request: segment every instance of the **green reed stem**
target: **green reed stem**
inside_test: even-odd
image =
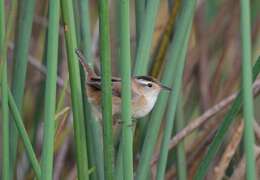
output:
[[[67,76],[65,80],[64,79],[64,84],[59,94],[59,95],[56,108],[56,114],[61,111],[64,106],[64,104],[65,98],[67,94],[66,95],[67,91],[66,93],[68,87],[69,79]]]
[[[28,135],[24,126],[23,121],[17,106],[15,103],[14,97],[13,96],[10,90],[8,90],[8,97],[10,109],[12,113],[14,122],[15,122],[16,127],[21,137],[23,143],[27,152],[27,154],[37,178],[39,179],[40,177],[41,171],[40,166],[37,159],[31,143]]]
[[[19,111],[22,109],[24,90],[26,77],[28,57],[30,41],[31,36],[33,19],[34,15],[35,4],[35,0],[20,0],[18,6],[18,24],[16,28],[17,31],[15,39],[14,60],[14,64],[12,84],[12,92]],[[10,140],[11,170],[12,172],[15,167],[16,158],[17,144],[17,130],[13,121],[11,121],[10,132],[12,138]]]
[[[52,180],[53,159],[54,147],[55,125],[55,119],[56,97],[56,89],[57,73],[58,51],[59,24],[60,10],[60,1],[49,1],[49,18],[47,46],[47,56],[46,54],[47,62],[47,76],[45,90],[45,98],[44,119],[45,117],[44,124],[44,135],[43,142],[42,163],[42,171],[40,179],[45,180]]]
[[[186,162],[185,151],[184,142],[182,142],[178,144],[176,148],[176,162],[177,176],[178,180],[186,180],[187,178],[187,166]],[[180,93],[179,102],[178,102],[176,118],[174,130],[177,132],[184,128],[185,127],[185,123],[183,111],[183,102],[182,93]]]
[[[88,167],[87,148],[86,139],[86,135],[84,123],[83,105],[82,98],[82,94],[80,81],[80,77],[79,66],[75,51],[77,47],[77,44],[75,26],[73,8],[72,1],[68,0],[62,0],[61,3],[62,15],[65,26],[65,32],[66,46],[68,58],[68,63],[69,75],[71,91],[72,109],[73,113],[74,125],[74,131],[76,147],[76,152],[77,168],[78,176],[79,180],[89,180]]]
[[[84,55],[85,55],[87,62],[92,68],[93,64],[93,57],[91,51],[91,35],[90,26],[90,22],[89,0],[80,0],[80,14],[81,22],[80,20],[81,28],[81,36],[82,41],[80,41],[80,46],[82,50]]]
[[[145,12],[145,8],[146,0],[135,0],[135,16],[136,32],[136,48],[137,50],[139,40],[140,38],[141,33],[143,25],[142,26]]]
[[[120,180],[124,178],[123,167],[123,151],[122,153],[123,148],[122,141],[121,141],[117,152],[116,161],[115,174],[115,178],[116,180]]]
[[[2,179],[5,180],[9,180],[10,178],[10,156],[9,151],[10,153],[9,138],[9,120],[8,99],[8,87],[7,66],[6,52],[5,43],[5,36],[6,32],[5,25],[5,7],[4,0],[1,0],[0,3],[0,49],[1,75],[1,79],[2,87],[1,85],[2,105],[2,156]]]
[[[179,45],[185,41],[186,34],[192,18],[194,13],[195,8],[196,0],[184,0],[182,8],[181,13],[178,20],[178,24],[174,36],[173,41],[170,47],[169,51],[169,55],[170,59],[167,60],[163,76],[162,83],[168,86],[172,84],[172,77],[174,77],[174,71],[173,67],[179,68],[179,64],[177,64],[180,52],[183,47]],[[136,179],[139,180],[145,179],[148,175],[149,170],[150,166],[150,162],[156,142],[161,120],[163,116],[166,106],[168,96],[167,92],[162,92],[159,97],[150,118],[148,127],[142,151],[139,165],[137,169]]]
[[[123,124],[122,134],[122,138],[123,148],[122,146],[123,154],[123,164],[124,180],[133,180],[133,134],[131,124],[132,126],[131,109],[131,68],[130,45],[130,33],[129,2],[130,1],[126,0],[119,1],[120,31],[120,57],[121,61],[120,65],[122,82],[122,95],[121,116]]]
[[[254,116],[253,102],[252,89],[251,54],[251,35],[250,2],[249,0],[240,0],[241,13],[240,17],[241,25],[241,31],[242,53],[242,84],[243,100],[244,106],[243,104],[244,122],[245,127],[244,130],[244,143],[246,162],[246,176],[248,180],[252,180],[256,179],[255,155],[254,150],[255,143],[253,126]]]
[[[182,85],[182,78],[185,62],[186,57],[186,53],[188,48],[189,39],[191,30],[192,22],[192,18],[191,18],[189,20],[189,25],[187,29],[186,30],[185,39],[181,46],[182,46],[181,52],[180,53],[178,57],[179,61],[178,62],[178,68],[176,68],[176,72],[173,87],[174,90],[171,93],[169,98],[169,102],[166,117],[166,123],[164,131],[164,134],[162,142],[161,147],[159,162],[157,173],[157,178],[158,180],[162,180],[164,179],[165,171],[167,163],[168,152],[168,148],[171,136],[173,130],[174,120],[178,102],[178,100]],[[193,9],[192,15],[191,17],[193,16],[194,9],[195,5],[195,0],[192,5],[190,2],[190,9],[187,9],[192,11]]]
[[[101,74],[102,80],[101,78],[102,94],[102,119],[104,127],[103,126],[104,146],[104,162],[105,178],[108,180],[113,180],[113,170],[114,152],[113,148],[112,125],[112,99],[111,94],[112,96],[111,81],[111,66],[110,47],[109,24],[109,9],[108,0],[99,0],[99,10],[100,44],[100,48],[101,70]]]
[[[3,161],[2,160],[3,163],[2,165],[3,171],[2,170],[3,175],[3,180],[9,180],[10,178],[10,156],[9,137],[9,118],[8,101],[8,97],[7,90],[8,86],[7,77],[7,63],[5,60],[4,62],[2,61],[3,62],[2,67],[2,108],[2,139],[3,137],[2,144],[2,151],[3,157],[2,155]]]
[[[136,54],[134,72],[135,75],[143,75],[147,73],[149,57],[150,56],[150,52],[152,41],[152,37],[156,20],[156,17],[159,7],[160,0],[150,0],[146,2],[146,6],[144,12],[145,13],[142,19],[141,19],[143,24],[141,28],[142,29],[140,34],[138,38],[137,50]],[[142,1],[144,0],[139,0]]]
[[[85,120],[87,131],[87,140],[88,148],[89,166],[91,167],[95,167],[95,171],[90,174],[90,179],[93,180],[103,180],[104,178],[104,164],[103,157],[102,142],[101,144],[102,137],[100,132],[101,130],[99,122],[96,120],[91,111],[91,106],[88,101],[86,93],[85,84],[85,78],[82,78],[81,80],[83,92],[84,104],[84,110]],[[85,57],[86,63],[91,67],[93,67],[93,58],[91,45],[91,41],[90,20],[89,1],[87,0],[80,0],[79,4],[80,6],[80,41],[80,46],[82,50]],[[82,70],[82,75],[85,76],[85,75]],[[94,142],[93,139],[97,139]]]
[[[5,44],[6,42],[6,49],[8,46],[8,40],[10,40],[13,30],[14,23],[16,18],[17,7],[18,5],[17,0],[12,0],[11,3],[10,9],[9,9],[6,27],[6,36],[5,40],[6,38]]]

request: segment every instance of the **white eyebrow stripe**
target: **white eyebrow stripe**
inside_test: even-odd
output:
[[[148,81],[140,79],[136,80],[141,84],[146,85],[149,83]]]

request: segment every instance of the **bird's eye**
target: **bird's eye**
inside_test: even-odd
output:
[[[151,88],[153,86],[152,83],[148,83],[147,86]]]

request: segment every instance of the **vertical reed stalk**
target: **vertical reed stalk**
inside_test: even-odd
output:
[[[156,21],[156,16],[158,12],[160,1],[158,0],[148,0],[150,1],[142,0],[137,0],[135,1],[136,29],[136,47],[135,62],[134,60],[135,65],[133,70],[133,74],[136,75],[142,75],[147,74],[148,69],[148,65],[150,54],[150,50],[152,42],[154,29]],[[142,118],[138,125],[139,125],[141,134],[143,134],[143,132],[145,128],[146,122],[146,118]]]
[[[142,19],[143,26],[142,26],[139,38],[138,40],[137,49],[135,61],[134,74],[137,75],[142,75],[147,73],[148,63],[152,41],[152,37],[156,20],[156,17],[159,7],[160,0],[150,0],[142,3],[146,4],[146,6],[144,11],[145,13],[143,18]],[[144,0],[139,0],[142,1]]]
[[[131,68],[130,45],[130,34],[129,2],[128,0],[121,0],[119,1],[120,31],[120,58],[121,62],[120,64],[121,68],[122,88],[122,97],[121,114],[123,125],[122,133],[123,153],[123,164],[124,180],[133,180],[133,134],[131,124],[132,126],[131,111]]]
[[[18,5],[17,0],[11,0],[11,5],[9,10],[8,15],[6,27],[6,36],[5,40],[6,39],[5,43],[7,49],[7,44],[8,40],[10,40],[13,30],[14,24],[15,18],[16,20],[17,5],[17,3]]]
[[[95,171],[90,174],[90,176],[91,180],[103,180],[104,178],[104,168],[103,157],[102,142],[102,137],[100,132],[101,130],[100,125],[93,115],[92,116],[91,108],[86,95],[85,82],[85,78],[82,78],[81,81],[84,86],[82,85],[83,90],[84,106],[84,110],[85,120],[87,131],[87,137],[89,164],[90,167],[95,167],[96,169]],[[81,30],[80,33],[81,36],[80,41],[80,46],[82,50],[85,57],[86,62],[89,66],[93,67],[93,56],[91,50],[91,39],[90,24],[90,20],[89,1],[87,0],[80,0],[79,4],[80,6],[80,20],[81,18],[80,25]],[[94,142],[93,139],[97,139]]]
[[[159,130],[161,120],[163,116],[166,106],[168,96],[167,92],[162,92],[158,99],[151,116],[142,150],[141,157],[139,165],[137,169],[136,179],[139,180],[146,179],[148,175],[150,162],[156,141]],[[166,85],[172,84],[172,77],[174,77],[173,71],[174,73],[173,67],[177,67],[177,61],[182,48],[181,44],[185,41],[185,37],[193,15],[195,8],[196,0],[185,0],[182,6],[182,10],[178,20],[178,25],[176,29],[172,43],[169,50],[169,55],[170,59],[167,60],[163,76],[162,82]]]
[[[251,35],[250,2],[249,0],[240,0],[241,14],[241,29],[242,51],[242,78],[243,100],[243,108],[245,125],[244,134],[244,144],[246,160],[246,173],[247,179],[252,180],[256,179],[255,155],[254,150],[255,143],[253,126],[254,116],[253,103],[252,88],[251,55]]]
[[[160,155],[158,168],[157,173],[157,179],[159,180],[163,180],[164,178],[166,166],[167,165],[168,149],[169,143],[173,129],[175,114],[177,107],[179,94],[181,90],[182,84],[182,78],[184,66],[185,64],[186,54],[188,47],[192,23],[192,19],[195,8],[195,1],[193,1],[193,5],[191,1],[190,6],[187,10],[191,12],[191,14],[190,19],[187,19],[189,23],[185,33],[184,42],[182,42],[182,48],[180,53],[178,56],[179,61],[178,62],[178,67],[175,72],[176,72],[173,86],[174,90],[171,93],[169,98],[169,102],[166,117],[166,122],[165,126],[163,139],[162,141]]]
[[[142,29],[143,25],[142,27],[145,12],[145,8],[146,0],[135,0],[135,17],[136,33],[136,49],[137,49]]]
[[[0,47],[1,77],[1,81],[2,87],[1,85],[2,105],[2,156],[2,179],[5,180],[9,180],[10,178],[10,157],[9,151],[10,153],[9,138],[9,120],[8,99],[8,88],[7,67],[6,51],[5,44],[5,35],[6,31],[5,26],[5,11],[4,0],[0,0]]]
[[[91,35],[90,26],[90,22],[89,0],[80,0],[80,14],[81,22],[80,20],[81,28],[81,39],[80,45],[82,48],[83,53],[85,56],[88,64],[92,67],[93,61],[93,57],[91,51]]]
[[[32,30],[32,26],[34,14],[35,4],[35,0],[30,0],[26,1],[24,0],[20,0],[18,6],[18,25],[16,28],[17,31],[15,39],[14,60],[14,64],[12,84],[12,90],[16,104],[20,112],[22,108],[24,91],[26,77],[28,57],[29,47],[31,34]],[[16,159],[17,143],[17,130],[13,121],[11,121],[10,132],[12,138],[10,140],[10,150],[11,162],[10,160],[11,167],[11,171],[14,171]]]
[[[62,0],[61,3],[62,17],[64,22],[66,45],[67,52],[68,58],[68,64],[70,83],[71,91],[71,95],[74,124],[74,131],[76,147],[76,152],[77,168],[78,176],[79,180],[89,180],[88,173],[88,164],[86,140],[86,135],[84,123],[83,105],[82,98],[82,94],[80,80],[79,66],[75,51],[77,47],[77,44],[75,26],[73,8],[72,1],[68,0]]]
[[[56,96],[56,89],[57,73],[58,51],[59,24],[60,8],[60,0],[54,0],[49,2],[49,22],[48,26],[47,49],[47,56],[46,54],[47,62],[47,76],[45,90],[45,98],[44,119],[45,117],[44,124],[44,132],[42,162],[42,167],[41,180],[52,180],[53,159],[55,127],[55,118]]]
[[[187,166],[186,162],[185,151],[184,142],[180,142],[176,148],[176,156],[177,176],[178,180],[186,180],[187,178]],[[182,93],[180,93],[179,102],[178,102],[176,119],[175,124],[175,128],[174,126],[175,132],[178,132],[185,127],[185,123],[183,111],[183,102]]]
[[[123,172],[123,148],[122,142],[121,140],[120,145],[117,152],[116,161],[115,174],[115,178],[116,180],[120,180],[124,178],[123,175],[124,175]]]
[[[3,180],[9,180],[10,178],[10,173],[12,173],[10,170],[10,159],[9,135],[9,118],[8,101],[8,97],[7,90],[8,86],[7,75],[7,63],[5,59],[3,62],[3,59],[5,58],[1,57],[2,61],[2,104],[2,138],[3,136],[2,145],[2,149],[3,157],[2,155],[3,161],[2,167],[3,169],[2,173],[3,175]]]
[[[28,155],[30,162],[35,173],[37,178],[40,179],[41,170],[35,154],[31,143],[29,137],[23,124],[23,121],[18,109],[18,108],[15,103],[15,101],[12,95],[10,89],[8,92],[8,100],[9,106],[13,116],[13,119],[15,123],[24,145]]]
[[[112,99],[111,94],[112,96],[111,81],[111,66],[110,47],[109,24],[109,9],[108,0],[99,0],[99,16],[100,38],[100,50],[101,66],[101,70],[102,102],[102,119],[103,123],[104,149],[104,162],[105,178],[108,180],[113,180],[113,168],[114,152],[113,148],[112,125]]]

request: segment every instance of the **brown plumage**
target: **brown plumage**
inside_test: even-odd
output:
[[[136,76],[132,78],[131,86],[132,90],[132,102],[131,100],[132,108],[132,118],[139,118],[144,116],[148,114],[153,108],[158,96],[160,91],[163,89],[171,90],[171,89],[163,85],[157,80],[152,77],[148,76]],[[101,119],[101,77],[97,76],[95,72],[85,63],[84,58],[80,50],[75,50],[83,67],[87,75],[86,82],[87,95],[90,102],[93,106],[96,115]],[[111,81],[112,85],[112,116],[120,115],[121,109],[121,79],[116,77],[112,77]]]

